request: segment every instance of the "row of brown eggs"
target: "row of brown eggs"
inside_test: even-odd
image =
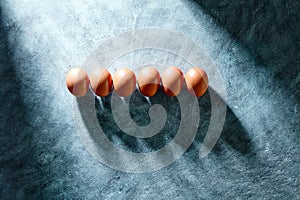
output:
[[[188,91],[193,95],[198,97],[204,95],[208,87],[208,77],[206,73],[203,69],[196,67],[189,69],[185,76],[179,68],[173,66],[167,68],[161,75],[155,67],[145,67],[139,72],[137,80],[135,75],[134,72],[129,69],[125,68],[118,70],[113,77],[107,69],[103,68],[96,68],[89,76],[82,68],[74,68],[69,71],[66,77],[66,83],[69,90],[73,95],[79,97],[84,96],[87,92],[90,84],[92,89],[97,96],[103,97],[108,95],[113,89],[119,96],[124,97],[129,96],[135,89],[137,81],[138,85],[139,91],[145,96],[150,97],[156,94],[156,93],[161,86],[164,93],[169,96],[177,96],[180,92],[185,84]]]

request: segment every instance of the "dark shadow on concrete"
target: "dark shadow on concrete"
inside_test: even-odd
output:
[[[98,121],[104,132],[112,143],[128,151],[137,152],[149,152],[157,150],[161,148],[171,141],[174,137],[177,132],[179,125],[181,117],[180,111],[180,107],[178,101],[175,97],[169,97],[164,94],[160,89],[157,94],[150,98],[152,105],[157,104],[161,104],[165,109],[167,113],[167,117],[166,124],[160,132],[154,136],[149,138],[137,138],[129,135],[121,130],[117,125],[114,120],[111,109],[111,95],[104,98],[104,110],[102,110],[98,100],[96,99],[96,104],[95,106],[97,114]],[[150,106],[145,98],[136,90],[132,95],[129,102],[130,106],[129,111],[132,118],[139,126],[144,126],[150,123],[149,112]]]
[[[32,55],[25,49],[21,52],[19,43],[20,37],[18,26],[10,21],[8,22],[3,10],[2,4],[0,3],[0,86],[0,150],[0,199],[38,199],[45,198],[45,192],[54,196],[60,195],[62,191],[67,189],[64,187],[58,188],[53,186],[57,179],[67,174],[68,167],[66,167],[65,163],[74,158],[66,156],[63,150],[58,148],[52,148],[58,144],[58,133],[51,130],[58,125],[49,120],[49,113],[46,112],[47,108],[40,106],[40,102],[25,102],[24,99],[34,100],[33,93],[26,93],[35,87],[35,79],[29,80],[30,84],[26,86],[20,78],[19,64],[24,64],[23,60],[18,60],[19,56],[22,58],[26,58],[26,62],[31,62]],[[17,49],[23,55],[16,55],[15,49]],[[64,160],[64,164],[59,161]],[[31,77],[38,77],[33,75]]]
[[[228,106],[227,108],[226,119],[220,140],[220,143],[224,142],[234,150],[241,154],[246,155],[255,155],[254,146],[254,145],[251,140],[251,138],[247,131],[245,129],[232,111]],[[217,144],[214,150],[215,153],[219,153],[223,149],[218,145]]]
[[[138,138],[131,136],[119,129],[112,114],[110,102],[111,102],[111,96],[104,97],[104,111],[100,106],[99,102],[96,98],[96,105],[95,105],[98,121],[104,132],[111,142],[123,149],[134,152],[151,152],[160,149],[172,140],[177,132],[181,118],[180,110],[180,106],[176,98],[166,96],[160,89],[157,94],[151,98],[152,105],[157,104],[163,105],[167,112],[167,119],[164,128],[156,135],[150,138]],[[243,154],[254,154],[250,136],[248,134],[232,111],[227,107],[226,119],[222,133],[220,138],[216,145],[213,149],[213,153],[222,154],[222,150],[224,143],[228,151],[233,149],[233,150]],[[200,109],[200,119],[198,131],[192,146],[188,151],[192,150],[198,152],[206,134],[210,124],[211,112],[211,103],[209,91],[202,97],[198,98],[198,101]],[[137,91],[135,91],[130,100],[130,113],[132,118],[138,125],[143,126],[151,122],[148,115],[150,106],[144,97]],[[215,92],[211,88],[210,92]]]
[[[232,37],[241,43],[257,62],[261,63],[273,72],[274,79],[279,81],[285,88],[290,89],[292,88],[297,98],[300,99],[300,91],[296,89],[300,87],[300,82],[296,80],[300,72],[300,2],[295,0],[290,1],[270,0],[263,1],[255,0],[217,0],[213,1],[201,0],[193,0],[220,25],[226,29]]]
[[[240,154],[245,155],[255,155],[254,149],[254,145],[251,141],[251,137],[240,122],[239,120],[227,105],[226,114],[226,118],[222,132],[222,133],[218,141],[212,150],[212,153],[221,155],[225,152],[222,151],[235,151]],[[200,121],[198,131],[192,149],[196,147],[199,149],[195,151],[199,151],[200,147],[202,144],[208,129],[210,123],[211,113],[211,108],[210,93],[206,92],[204,96],[198,98],[200,110]],[[211,87],[210,92],[216,93]]]
[[[13,49],[15,44],[9,44],[9,32],[16,27],[7,26],[3,20],[3,8],[0,7],[0,79],[0,117],[1,121],[0,126],[0,168],[1,172],[0,191],[0,199],[19,199],[18,195],[26,196],[30,196],[38,190],[42,190],[46,176],[41,171],[35,156],[32,141],[32,133],[34,129],[31,124],[28,123],[25,111],[27,110],[29,105],[25,105],[22,99],[22,91],[21,82],[18,78],[15,68],[17,67],[12,59],[13,55]],[[44,153],[41,150],[40,155]]]

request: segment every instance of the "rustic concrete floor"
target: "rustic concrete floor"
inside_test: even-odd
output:
[[[299,113],[300,95],[300,25],[300,5],[297,0],[286,3],[279,1],[229,1],[225,0],[209,1],[124,1],[120,2],[108,1],[39,1],[3,0],[1,4],[0,71],[1,93],[0,118],[0,199],[7,199],[230,199],[234,198],[267,199],[300,199],[300,193],[300,117]],[[184,33],[206,50],[216,64],[223,78],[227,93],[227,101],[228,109],[224,129],[221,137],[211,153],[203,159],[198,159],[198,152],[208,125],[210,113],[210,103],[208,94],[198,101],[201,108],[201,121],[196,139],[186,153],[178,160],[164,169],[150,173],[140,174],[133,174],[116,171],[99,163],[88,153],[78,135],[74,123],[72,109],[73,98],[65,88],[65,77],[70,64],[82,63],[93,49],[108,38],[128,30],[143,27],[157,27],[169,29]],[[135,151],[149,151],[160,147],[153,145],[154,141],[149,141],[151,148],[138,145],[128,137],[124,137],[123,148]],[[132,109],[131,114],[138,123],[143,124],[147,108],[137,95],[135,101],[140,107]],[[103,124],[103,115],[97,115],[100,121],[112,134],[113,126],[108,123]],[[178,114],[167,122],[176,124]],[[177,128],[169,125],[167,132]],[[107,112],[106,121],[111,116]],[[115,143],[113,135],[108,135]]]

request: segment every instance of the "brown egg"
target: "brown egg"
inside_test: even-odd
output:
[[[192,67],[194,68],[189,69],[185,76],[186,86],[189,92],[190,93],[195,96],[199,97],[204,95],[208,87],[208,77],[206,73],[203,69],[196,67]]]
[[[110,73],[107,69],[103,68],[95,68],[90,75],[90,80],[91,86],[96,95],[99,96],[103,97],[108,95],[112,90],[113,80],[112,82],[112,77]]]
[[[175,67],[169,67],[163,72],[162,77],[162,88],[165,94],[169,96],[177,96],[180,92],[183,86],[184,81],[184,77],[182,72],[179,68]]]
[[[120,96],[124,97],[128,96],[134,91],[136,84],[136,78],[134,72],[133,73],[130,69],[124,68],[125,69],[121,69],[116,72],[113,78],[114,85],[114,89],[116,93]]]
[[[140,92],[145,96],[150,97],[156,94],[160,86],[160,75],[156,68],[149,66],[151,67],[146,67],[141,70],[138,75],[138,84]]]
[[[77,97],[81,97],[85,95],[87,93],[89,86],[89,80],[88,75],[83,69],[76,67],[77,68],[72,68],[68,73],[66,77],[66,84],[68,89],[73,95]]]

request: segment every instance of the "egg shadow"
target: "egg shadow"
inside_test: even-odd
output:
[[[89,136],[93,141],[99,145],[103,145],[98,137],[99,131],[97,127],[94,123],[98,123],[109,141],[115,146],[126,151],[137,153],[146,153],[155,151],[160,149],[173,140],[179,128],[181,119],[181,114],[180,105],[176,97],[172,97],[166,96],[160,89],[156,95],[150,98],[152,105],[159,104],[163,106],[166,111],[167,115],[165,126],[155,135],[149,138],[138,138],[130,135],[120,129],[116,123],[113,116],[111,103],[112,95],[102,98],[102,103],[92,94],[76,99],[79,107],[79,111],[85,125],[89,132]],[[210,154],[216,155],[219,160],[224,160],[236,153],[242,157],[247,158],[252,161],[249,165],[255,164],[257,160],[255,156],[255,148],[250,136],[246,130],[242,125],[232,110],[227,105],[226,118],[221,135],[217,142],[211,150]],[[211,112],[212,108],[211,95],[217,96],[220,100],[225,101],[210,87],[203,97],[198,98],[198,102],[200,110],[200,118],[196,135],[191,145],[187,150],[184,157],[195,163],[199,162],[199,151],[207,134],[208,127],[210,126],[212,113]],[[150,123],[149,110],[151,107],[145,98],[136,90],[132,95],[129,101],[129,110],[131,118],[137,125],[144,126]],[[113,159],[117,159],[119,163],[126,162],[126,158],[122,157],[122,155],[118,155]],[[91,120],[91,115],[95,115],[95,120]],[[104,156],[103,159],[111,159],[110,157]],[[86,106],[89,106],[88,111]],[[186,93],[185,95],[190,95]]]
[[[211,153],[221,157],[226,157],[225,154],[229,153],[231,154],[236,152],[243,155],[255,155],[255,151],[253,142],[251,141],[251,137],[247,131],[233,112],[227,104],[226,107],[226,117],[220,137],[215,145],[211,151]],[[198,100],[200,111],[200,120],[198,129],[197,134],[193,143],[189,149],[188,148],[188,153],[192,154],[194,158],[198,158],[199,150],[203,144],[204,139],[207,134],[209,126],[211,122],[212,108],[211,110],[212,104],[210,95],[215,95],[221,98],[211,87],[202,97],[198,98]]]
[[[101,99],[103,102],[103,108],[100,104],[99,100],[95,98],[95,108],[98,121],[104,132],[110,141],[115,145],[127,151],[136,152],[150,152],[155,151],[163,147],[173,139],[178,131],[181,119],[180,105],[176,97],[172,97],[166,96],[160,89],[155,96],[150,98],[151,105],[158,104],[163,106],[167,113],[167,117],[165,125],[155,136],[148,138],[136,138],[122,131],[115,122],[111,106],[111,95]],[[225,123],[219,140],[212,150],[212,153],[218,155],[222,155],[224,149],[228,150],[232,153],[232,150],[244,155],[254,155],[254,146],[249,135],[231,109],[227,106]],[[213,92],[218,98],[222,98],[211,88],[202,97],[198,98],[198,102],[200,110],[200,121],[195,139],[191,146],[187,152],[193,152],[192,154],[198,154],[211,122],[211,109],[212,105],[210,96]],[[150,123],[149,110],[151,106],[147,101],[145,97],[141,95],[139,91],[136,90],[132,95],[129,101],[129,109],[130,115],[137,125],[141,126],[145,126]]]
[[[98,121],[104,132],[110,141],[115,145],[127,151],[136,152],[148,152],[155,151],[161,148],[171,141],[176,134],[179,127],[181,117],[180,114],[180,108],[179,103],[176,97],[169,97],[164,94],[160,89],[157,94],[150,98],[151,105],[148,102],[144,96],[142,96],[138,90],[133,92],[129,101],[129,109],[130,115],[134,122],[139,126],[145,126],[150,123],[149,110],[152,105],[159,104],[163,106],[166,111],[167,115],[166,122],[164,126],[157,134],[152,137],[148,138],[138,138],[130,135],[121,130],[116,123],[113,116],[112,112],[111,101],[112,95],[102,98],[103,104],[103,108],[97,98],[95,100],[95,107]]]

